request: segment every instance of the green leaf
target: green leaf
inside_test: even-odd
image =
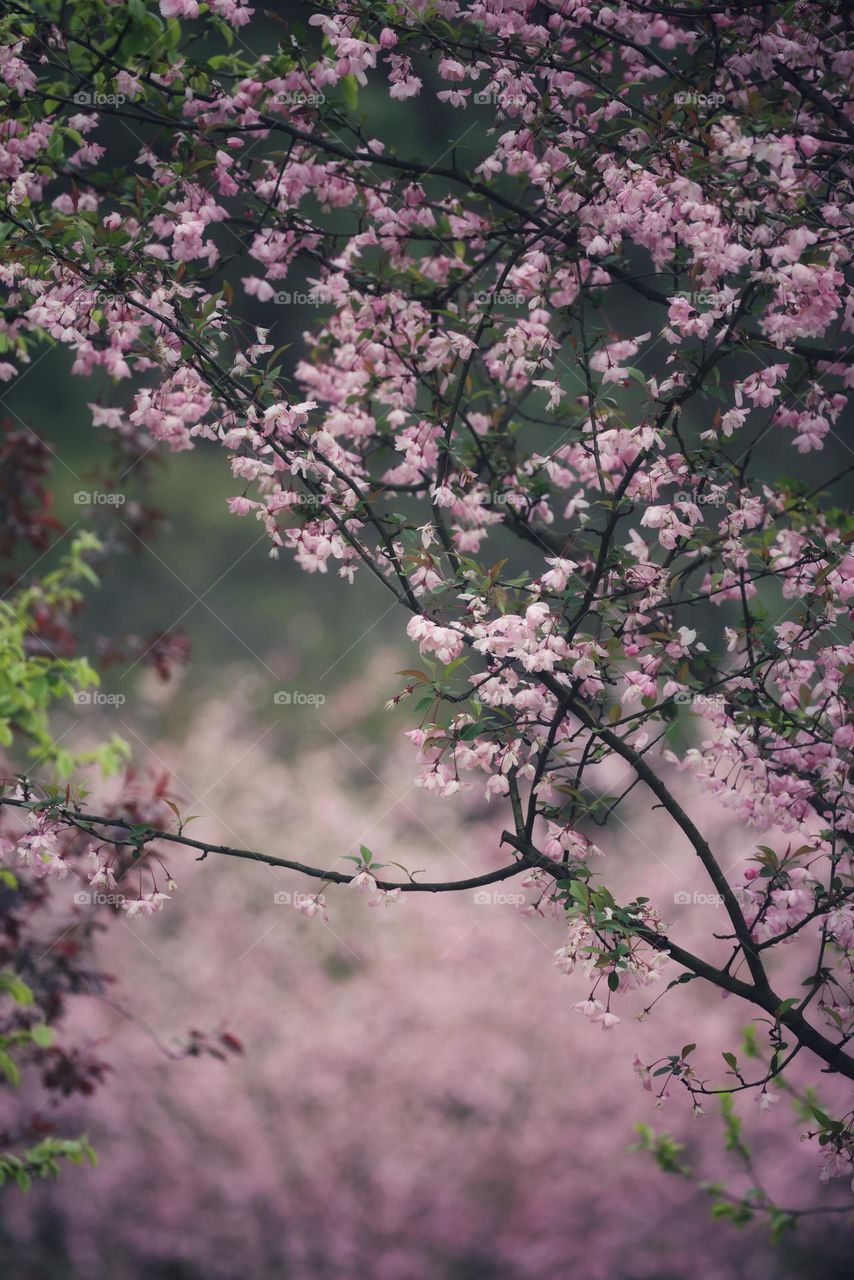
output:
[[[783,1001],[776,1010],[774,1015],[776,1019],[780,1019],[782,1015],[798,1003],[798,997],[790,997]]]
[[[27,984],[11,971],[0,972],[0,993],[6,994],[18,1004],[26,1006],[32,1005],[34,1001],[33,993]]]
[[[0,1049],[0,1071],[6,1076],[8,1080],[13,1086],[17,1087],[20,1082],[20,1073],[16,1064],[10,1055],[4,1050]]]
[[[359,87],[355,75],[348,75],[339,80],[339,86],[342,90],[345,102],[347,106],[351,111],[356,111],[358,104],[358,95]]]
[[[832,1120],[828,1115],[815,1106],[810,1106],[811,1113],[819,1123],[823,1129],[836,1130],[842,1127],[840,1122]]]

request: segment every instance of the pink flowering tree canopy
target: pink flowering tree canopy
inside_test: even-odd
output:
[[[628,991],[649,987],[648,1008],[675,983],[706,983],[742,1003],[759,1049],[749,1064],[724,1047],[718,1078],[697,1075],[690,1042],[637,1072],[648,1089],[684,1086],[698,1112],[706,1094],[752,1092],[769,1107],[793,1058],[839,1080],[854,1081],[851,693],[854,521],[836,506],[846,462],[836,465],[851,374],[852,15],[848,4],[513,0],[312,3],[307,25],[252,38],[265,19],[240,0],[7,0],[0,21],[0,226],[5,294],[0,375],[11,381],[46,343],[68,347],[76,375],[102,374],[92,424],[174,451],[218,447],[234,478],[232,516],[260,522],[273,556],[290,555],[305,572],[336,575],[343,600],[369,574],[384,584],[421,659],[389,686],[389,699],[412,707],[411,752],[420,785],[441,798],[474,788],[504,812],[503,858],[482,876],[448,882],[398,870],[364,849],[353,865],[328,866],[290,850],[236,850],[190,838],[178,817],[159,826],[95,809],[48,777],[20,778],[0,799],[31,824],[17,852],[39,872],[56,873],[68,837],[93,852],[92,883],[111,885],[130,857],[152,869],[127,911],[147,915],[169,902],[156,851],[183,849],[254,859],[315,879],[307,914],[333,911],[337,887],[353,884],[378,902],[523,878],[533,905],[566,918],[558,965],[587,979],[579,1011],[609,1031]],[[703,945],[686,944],[665,903],[613,895],[597,829],[642,862],[622,815],[638,802],[658,807],[721,907]],[[822,1144],[825,1176],[854,1172],[854,1111],[811,1109],[808,1130]],[[307,279],[315,309],[299,350],[285,354],[275,344],[276,301]],[[735,866],[723,860],[696,815],[709,794],[743,824],[745,853]],[[439,147],[425,129],[424,108],[451,130]],[[804,454],[818,481],[793,482]]]

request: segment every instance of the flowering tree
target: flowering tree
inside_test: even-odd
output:
[[[61,862],[68,832],[97,854],[92,883],[109,887],[131,857],[144,871],[130,914],[154,913],[169,897],[155,852],[174,845],[292,868],[322,883],[304,911],[324,914],[331,887],[352,883],[380,902],[525,878],[534,903],[565,913],[568,934],[557,963],[583,967],[590,986],[578,1010],[608,1031],[630,989],[702,981],[739,1000],[757,1025],[760,1069],[725,1050],[719,1079],[694,1071],[689,1043],[638,1073],[651,1090],[682,1084],[699,1110],[705,1094],[754,1091],[766,1107],[793,1058],[853,1080],[851,810],[851,519],[830,505],[831,472],[814,488],[784,480],[791,458],[821,450],[835,431],[850,380],[850,196],[849,5],[505,1],[319,5],[301,39],[289,29],[268,55],[249,51],[252,11],[238,0],[8,2],[0,26],[6,117],[0,145],[5,252],[4,378],[45,341],[69,345],[78,375],[103,370],[116,387],[92,404],[93,424],[186,450],[207,441],[224,447],[237,485],[231,512],[252,518],[308,572],[338,573],[344,592],[370,573],[395,597],[423,659],[391,701],[412,698],[421,786],[443,797],[477,785],[506,810],[505,864],[481,876],[446,883],[390,873],[363,848],[353,869],[190,839],[180,819],[158,826],[46,791],[31,778],[1,799],[36,823],[40,844],[19,849],[44,870]],[[623,902],[607,887],[593,829],[620,823],[632,791],[660,807],[722,906],[727,925],[690,949],[648,893]],[[241,319],[247,309],[269,304],[307,267],[319,315],[291,372],[267,331]],[[389,99],[461,114],[459,141],[428,160],[383,141]],[[742,858],[727,866],[701,823],[698,797],[710,793],[751,828]],[[826,1176],[852,1173],[854,1114],[814,1108]],[[128,129],[139,147],[132,170],[121,160]]]

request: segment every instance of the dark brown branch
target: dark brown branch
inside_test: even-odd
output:
[[[175,833],[148,827],[140,831],[140,825],[123,818],[85,812],[69,805],[44,802],[37,807],[41,810],[48,810],[60,820],[83,831],[87,831],[87,825],[138,833],[132,839],[122,838],[113,839],[99,833],[98,838],[117,847],[136,848],[159,840],[200,851],[203,855],[215,854],[262,863],[269,866],[298,872],[312,878],[335,884],[349,884],[358,872],[347,874],[324,869],[294,860],[246,849],[231,847],[189,837],[180,832]],[[434,893],[474,889],[510,878],[536,864],[524,856],[513,863],[482,875],[454,881],[436,882],[390,882],[377,879],[378,886],[385,890],[400,889],[404,892],[427,892]],[[33,803],[13,797],[0,797],[0,805],[29,810],[33,810]]]

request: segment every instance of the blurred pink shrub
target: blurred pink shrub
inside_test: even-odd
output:
[[[737,1049],[745,1010],[694,983],[671,992],[642,1025],[628,1017],[606,1034],[571,1011],[585,993],[583,976],[564,977],[551,962],[564,934],[559,920],[521,917],[510,899],[520,891],[512,880],[480,902],[473,895],[411,896],[400,906],[372,911],[350,888],[329,892],[329,925],[292,909],[304,883],[266,868],[210,858],[200,865],[172,849],[168,867],[181,886],[167,914],[139,923],[116,914],[100,951],[133,1018],[96,999],[79,1000],[70,1036],[96,1042],[116,1072],[91,1105],[77,1103],[68,1123],[86,1127],[101,1156],[100,1166],[4,1200],[0,1260],[20,1280],[73,1276],[75,1280],[546,1280],[765,1280],[786,1275],[841,1277],[827,1230],[803,1226],[796,1242],[775,1253],[759,1225],[742,1230],[711,1220],[704,1195],[657,1170],[646,1155],[627,1152],[637,1119],[677,1132],[706,1176],[722,1174],[720,1127],[713,1108],[698,1121],[678,1089],[661,1115],[635,1079],[631,1058],[680,1051],[688,1010],[704,999],[708,1044],[698,1044],[698,1061],[727,1043]],[[238,680],[232,696],[201,707],[181,745],[158,744],[149,763],[172,766],[189,811],[202,815],[192,833],[327,863],[365,842],[381,860],[461,874],[498,865],[497,830],[488,810],[434,801],[410,785],[410,759],[382,744],[362,742],[347,726],[353,699],[346,691],[324,709],[324,719],[345,737],[281,762],[246,711],[254,688]],[[821,1203],[830,1193],[817,1185],[818,1152],[791,1128],[760,1115],[752,1093],[742,1107],[770,1188],[784,1204]],[[623,865],[611,868],[612,883],[629,891],[657,889],[666,920],[674,919],[673,893],[703,888],[690,853],[657,845],[653,819],[638,808],[635,836],[622,832]],[[158,1045],[193,1028],[218,1026],[236,1034],[246,1047],[242,1058],[171,1061]],[[718,827],[734,856],[751,851],[750,833]],[[703,902],[682,911],[678,937],[691,939],[691,915],[716,910]]]

